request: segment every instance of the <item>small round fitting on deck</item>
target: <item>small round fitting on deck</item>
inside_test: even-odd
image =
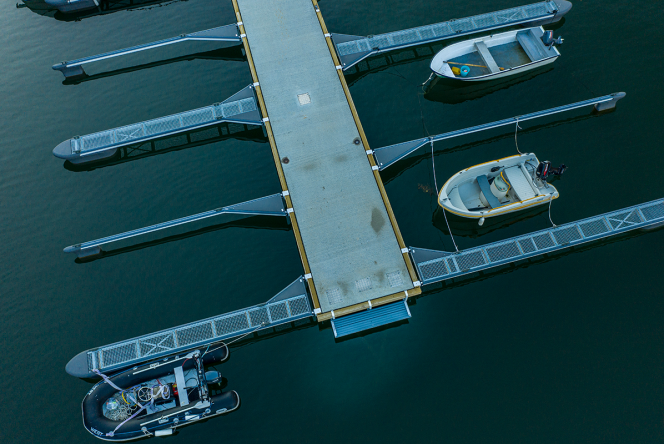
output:
[[[290,160],[289,159],[288,157],[283,157],[281,160],[283,164],[288,164]]]
[[[356,145],[360,145],[361,141],[360,138],[356,137],[353,141],[354,144]]]

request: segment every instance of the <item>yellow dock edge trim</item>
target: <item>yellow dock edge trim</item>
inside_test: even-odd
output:
[[[421,294],[421,287],[416,287],[406,292],[401,292],[385,296],[371,300],[371,307],[368,301],[342,308],[334,311],[334,317],[337,318],[366,310],[370,308],[373,308],[406,299],[409,297],[416,296]],[[318,323],[332,319],[332,312],[326,312],[317,315]]]
[[[403,252],[406,247],[399,228],[378,170],[373,170],[374,176],[388,215],[391,224],[399,245]],[[337,69],[338,75],[363,144],[363,148],[365,151],[370,149],[369,145],[351,96],[342,69]],[[402,255],[412,281],[418,281],[419,279],[412,263],[408,251]],[[320,23],[324,36],[329,34],[322,16],[317,0],[312,0],[313,5]],[[330,37],[326,37],[326,42],[333,60],[336,66],[340,66],[341,62],[338,58]],[[372,167],[377,166],[373,156],[367,156],[369,162]]]
[[[272,130],[270,121],[264,122],[274,160],[282,190],[287,191],[288,187]],[[289,214],[302,263],[305,275],[310,275],[311,272],[299,229],[296,217],[294,211]],[[259,81],[253,60],[247,37],[244,36],[242,42],[246,53],[254,85],[260,82]],[[306,280],[311,294],[314,309],[320,309],[320,304],[312,277]],[[264,117],[269,117],[259,84],[254,87],[261,112]],[[246,34],[237,0],[232,0],[238,26],[241,34],[246,35]],[[289,195],[284,197],[287,208],[292,208],[292,201]]]

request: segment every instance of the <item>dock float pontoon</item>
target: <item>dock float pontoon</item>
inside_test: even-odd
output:
[[[407,156],[422,147],[428,144],[473,133],[515,124],[526,121],[576,109],[593,105],[596,112],[606,112],[615,108],[617,101],[625,97],[627,93],[621,92],[611,94],[570,104],[535,112],[517,116],[510,118],[436,135],[375,149],[372,154],[381,171]]]
[[[265,303],[154,333],[81,352],[69,361],[66,367],[67,374],[81,378],[96,378],[95,369],[105,373],[119,371],[145,361],[151,360],[228,340],[246,334],[275,327],[307,318],[313,315],[304,280],[300,277]]]
[[[369,147],[344,79],[341,68],[317,4],[308,0],[284,0],[266,3],[258,0],[239,0],[233,2],[256,90],[283,192],[287,192],[287,204],[318,321],[366,309],[370,303],[374,306],[384,305],[420,293],[419,284],[397,225],[375,163],[368,153]],[[276,16],[284,18],[278,21],[272,20]],[[282,63],[288,54],[288,64]]]
[[[106,237],[69,246],[64,249],[64,253],[76,253],[78,258],[85,258],[91,256],[101,254],[101,246],[133,237],[151,233],[173,227],[225,214],[251,215],[268,216],[287,216],[284,206],[283,195],[280,193],[237,204],[231,205],[185,217]]]
[[[223,102],[205,107],[118,128],[72,138],[61,143],[53,149],[53,154],[57,157],[68,160],[75,164],[109,158],[113,156],[120,147],[144,142],[200,128],[216,125],[223,122],[230,122],[262,126],[263,122],[256,102],[253,85],[250,85]]]
[[[563,0],[541,2],[494,12],[404,30],[367,37],[339,34],[331,34],[332,39],[344,70],[348,69],[368,57],[386,52],[463,36],[479,32],[519,25],[537,26],[555,22],[559,20],[571,9],[572,5],[569,1]]]
[[[241,43],[241,39],[239,35],[237,25],[233,24],[195,32],[153,42],[113,51],[97,55],[86,57],[70,61],[64,61],[58,64],[53,65],[52,69],[61,71],[66,78],[82,76],[86,75],[82,65],[117,57],[133,53],[170,45],[187,41],[216,41]]]
[[[411,247],[410,252],[423,284],[429,284],[471,273],[549,253],[638,229],[653,229],[664,225],[664,198],[619,210],[509,239],[454,253],[416,248]]]

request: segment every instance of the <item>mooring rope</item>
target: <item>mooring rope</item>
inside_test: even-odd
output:
[[[434,143],[433,138],[430,138],[431,151],[432,159],[432,169],[434,181],[436,192],[436,199],[439,200],[439,192],[437,184],[435,164],[434,153]],[[448,220],[447,220],[445,208],[441,206],[449,233],[454,246],[457,253],[459,253],[459,250],[457,246],[450,227]]]
[[[516,148],[518,153],[520,154],[524,154],[520,152],[518,145],[517,137],[518,129],[522,129],[519,125],[518,116],[516,119],[515,134],[514,136]]]
[[[264,326],[267,323],[263,322],[254,329],[250,331],[227,343],[222,343],[223,345],[211,350],[209,350],[209,345],[205,352],[201,355],[201,359],[207,353],[215,351],[225,346],[227,346],[247,336],[248,335],[253,333]]]
[[[550,200],[549,209],[548,211],[549,219],[554,229],[555,228],[558,226],[552,221],[551,214],[551,208],[553,200],[553,194]]]

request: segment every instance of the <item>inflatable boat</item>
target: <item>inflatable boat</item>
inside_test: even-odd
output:
[[[546,31],[541,27],[534,27],[523,30],[517,30],[463,41],[446,47],[436,54],[431,63],[430,67],[433,72],[440,77],[469,82],[493,80],[521,73],[553,63],[561,55],[555,45],[562,43],[562,38],[553,38],[552,31]]]
[[[238,394],[234,391],[222,392],[220,389],[221,375],[215,370],[205,372],[204,365],[225,360],[228,355],[228,348],[224,344],[209,352],[198,350],[138,366],[110,377],[97,372],[103,378],[86,395],[82,403],[83,422],[86,429],[97,438],[109,441],[128,441],[151,436],[171,436],[177,428],[233,411],[239,407],[240,401]]]
[[[457,173],[446,182],[439,193],[439,205],[446,210],[461,217],[478,219],[481,226],[486,218],[493,217],[515,212],[531,207],[548,203],[559,196],[557,189],[546,181],[549,177],[562,175],[566,168],[564,164],[557,168],[551,168],[549,161],[540,162],[533,153],[512,156],[473,166]]]

